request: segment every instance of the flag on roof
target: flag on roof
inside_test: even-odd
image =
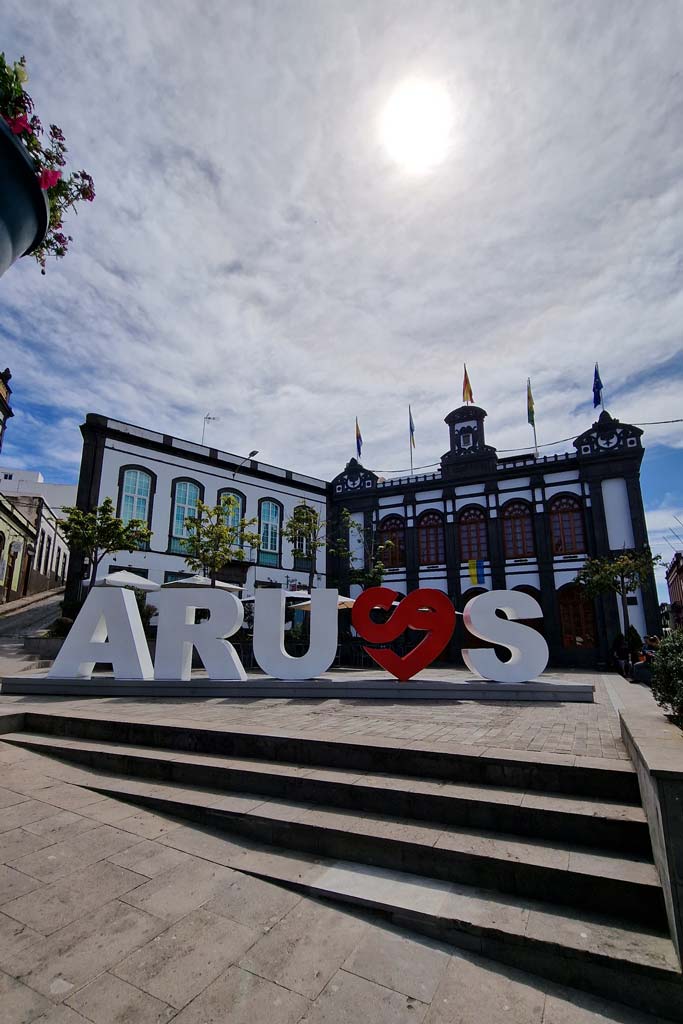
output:
[[[472,390],[467,371],[466,364],[464,364],[464,373],[463,384],[462,401],[468,404],[474,402]]]
[[[600,377],[598,364],[596,361],[595,365],[593,385],[593,402],[594,408],[602,403],[602,395],[603,385]]]
[[[528,423],[533,426],[535,426],[535,421],[534,402],[530,382],[530,378],[527,379],[527,413]]]
[[[415,431],[415,427],[413,419],[410,404],[409,407],[409,423],[410,441],[412,448],[415,448],[415,439],[414,435]]]
[[[360,460],[362,449],[363,441],[357,417],[356,416],[355,427],[355,434],[356,442],[357,456]]]

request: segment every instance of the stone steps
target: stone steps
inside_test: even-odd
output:
[[[656,927],[665,927],[665,908],[659,880],[651,860],[578,844],[509,834],[498,828],[494,830],[450,825],[438,819],[426,820],[396,816],[387,805],[382,813],[303,802],[292,792],[287,799],[263,799],[264,795],[219,787],[190,786],[167,782],[142,781],[161,765],[183,766],[185,755],[173,753],[174,763],[165,758],[155,759],[153,750],[136,763],[130,754],[116,755],[91,740],[88,757],[98,770],[89,787],[105,795],[129,799],[137,804],[277,846],[430,877],[621,916],[625,920]],[[67,759],[85,750],[73,740],[44,746],[38,737],[19,733],[2,736],[4,740]],[[294,790],[299,780],[290,766],[284,766],[280,779]],[[393,789],[379,790],[389,804]],[[118,762],[119,774],[111,773],[113,759]]]
[[[534,973],[671,1019],[683,1019],[683,977],[668,933],[662,891],[652,859],[635,775],[629,763],[534,757],[529,754],[424,749],[417,743],[399,750],[381,741],[341,743],[331,738],[241,732],[30,711],[7,717],[3,740],[31,750],[71,783],[189,823],[160,836],[159,842],[317,896],[365,907],[406,927]]]
[[[647,857],[652,853],[645,814],[640,807],[592,797],[549,794],[506,787],[451,782],[346,769],[305,768],[292,764],[254,759],[195,754],[109,742],[24,733],[2,737],[7,741],[105,771],[264,796],[285,797],[302,803],[388,814],[419,821],[431,821],[602,848]]]
[[[637,777],[631,762],[592,758],[581,759],[552,754],[536,754],[506,750],[498,756],[472,748],[454,749],[452,745],[421,747],[420,742],[399,746],[387,740],[376,739],[345,742],[336,737],[296,736],[243,729],[235,732],[221,728],[203,728],[120,719],[25,712],[24,731],[48,735],[120,743],[183,752],[265,760],[303,766],[348,769],[358,772],[374,772],[475,784],[590,797],[641,806]]]

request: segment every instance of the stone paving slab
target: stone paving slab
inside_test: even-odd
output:
[[[116,800],[100,797],[76,784],[88,776],[50,759],[3,745],[0,738],[0,788],[13,795],[0,808],[0,858],[8,899],[0,908],[0,1016],[3,1024],[143,1024],[173,1020],[181,1024],[359,1024],[470,1024],[656,1024],[658,1018],[576,992],[348,910],[332,906],[239,872],[257,844],[218,837],[145,811],[145,831],[156,833],[152,839],[135,832],[136,810]],[[389,738],[383,730],[402,732],[399,715],[387,708],[369,724],[362,710],[319,706],[284,708],[278,726],[307,735],[320,733],[320,714],[331,730],[344,723],[347,737]],[[267,709],[247,705],[227,710],[220,702],[207,701],[191,710],[204,725],[268,728]],[[405,745],[449,745],[438,707],[413,707],[402,738]],[[546,713],[546,708],[490,709],[501,729],[500,714],[510,714],[501,749],[509,751],[517,714]],[[126,707],[125,714],[149,720],[158,714],[177,722],[183,708]],[[480,745],[482,723],[456,743],[474,750],[491,748],[491,739]],[[546,750],[541,756],[580,759],[581,754]],[[21,922],[5,911],[27,909],[31,900],[33,908]],[[571,730],[575,738],[583,732],[577,719]],[[291,857],[293,876],[301,858]],[[125,710],[110,702],[109,713]]]
[[[594,704],[569,703],[420,701],[401,702],[364,700],[199,698],[171,699],[127,698],[76,699],[53,697],[24,697],[0,695],[0,715],[25,710],[113,718],[201,727],[270,733],[370,743],[379,739],[404,746],[462,749],[475,754],[518,753],[523,757],[542,756],[567,757],[566,763],[576,763],[575,758],[603,758],[630,763],[622,739],[615,705],[633,698],[628,683],[619,676],[575,671],[552,674],[552,679],[590,683],[596,688]]]

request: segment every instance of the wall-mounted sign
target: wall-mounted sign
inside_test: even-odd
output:
[[[197,651],[211,681],[246,681],[246,672],[230,639],[242,626],[245,611],[240,600],[224,590],[205,587],[161,590],[154,598],[160,617],[153,665],[133,591],[110,587],[96,587],[91,590],[48,675],[53,678],[90,679],[96,663],[112,664],[115,679],[135,680],[190,681],[193,650]],[[400,680],[407,680],[426,667],[446,648],[455,627],[455,609],[445,593],[428,588],[412,592],[392,609],[398,595],[389,588],[377,587],[363,592],[353,606],[352,620],[356,631],[370,644],[387,644],[409,629],[421,631],[426,635],[408,654],[401,657],[387,648],[365,648],[374,660]],[[534,678],[546,668],[549,648],[541,634],[516,620],[538,618],[543,614],[537,602],[525,593],[514,591],[490,591],[469,600],[463,614],[469,632],[492,646],[461,651],[468,668],[482,678],[506,682],[523,682]],[[292,657],[284,649],[285,594],[279,589],[262,589],[255,596],[253,648],[256,661],[263,671],[281,680],[313,679],[327,671],[335,660],[338,638],[338,591],[318,588],[312,591],[309,650],[301,657]],[[392,614],[381,624],[370,617],[375,608]],[[499,658],[492,645],[506,647],[511,655],[505,662]],[[197,610],[209,611],[209,617],[197,622]]]

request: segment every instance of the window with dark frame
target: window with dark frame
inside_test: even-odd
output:
[[[261,502],[259,514],[259,530],[261,542],[258,551],[258,565],[275,567],[279,566],[280,550],[280,533],[281,511],[280,505],[276,501],[266,500]]]
[[[471,508],[461,511],[458,522],[458,530],[460,554],[460,561],[469,561],[484,560],[488,558],[488,545],[486,516],[484,510],[480,508]]]
[[[380,523],[378,533],[378,545],[388,545],[383,549],[382,560],[387,569],[396,568],[401,568],[405,566],[405,524],[402,517],[394,515],[386,517]]]
[[[550,508],[550,522],[553,550],[554,554],[570,554],[585,553],[586,549],[582,510],[578,499],[566,496],[562,496],[552,502]]]
[[[512,502],[505,506],[503,513],[505,557],[509,559],[533,557],[535,553],[531,511],[528,505],[523,502]]]
[[[134,519],[139,519],[148,525],[152,479],[150,475],[142,470],[128,469],[123,476],[120,510],[120,517],[125,524]]]
[[[189,480],[181,480],[176,482],[174,490],[172,524],[172,534],[170,542],[170,548],[171,552],[182,554],[186,551],[182,542],[187,536],[187,531],[184,519],[196,517],[198,504],[200,497],[200,488],[198,484]]]
[[[436,511],[427,511],[418,518],[418,543],[419,561],[421,565],[440,564],[445,562],[445,544],[443,515]]]

